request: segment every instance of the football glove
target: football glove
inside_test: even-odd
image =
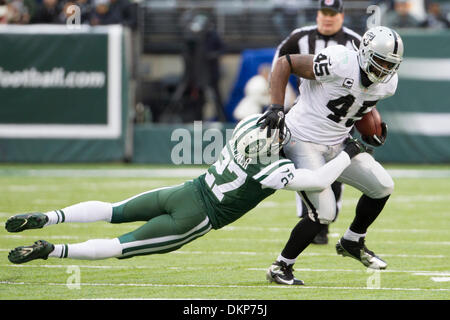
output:
[[[387,135],[388,128],[386,123],[382,122],[381,124],[382,132],[381,136],[376,135],[368,136],[361,136],[362,140],[368,144],[369,144],[376,147],[382,146],[385,143]]]
[[[271,104],[268,109],[263,115],[259,120],[258,118],[257,124],[261,124],[260,128],[264,130],[268,126],[267,134],[268,139],[272,135],[272,130],[276,129],[280,129],[280,132],[284,130],[285,115],[284,114],[284,106],[276,104]]]
[[[344,142],[345,146],[343,151],[347,153],[351,159],[355,156],[360,153],[367,152],[367,147],[362,143],[356,139],[354,138],[347,138]]]

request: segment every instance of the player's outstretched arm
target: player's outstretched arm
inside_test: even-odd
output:
[[[299,191],[321,191],[329,186],[339,177],[342,172],[351,162],[350,158],[347,153],[341,152],[338,156],[323,166],[315,170],[303,169],[296,169],[294,173],[294,179],[284,188],[288,190]]]
[[[353,157],[362,152],[366,152],[365,146],[355,139],[349,139],[344,150],[335,158],[316,170],[302,169],[296,169],[294,173],[294,177],[291,181],[285,188],[285,189],[297,191],[320,191],[330,186],[350,164]]]

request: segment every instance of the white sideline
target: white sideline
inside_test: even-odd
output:
[[[450,291],[450,289],[444,288],[389,288],[353,287],[317,286],[292,286],[268,285],[264,286],[234,285],[223,285],[213,284],[209,285],[205,284],[163,284],[141,283],[81,283],[80,286],[97,286],[120,287],[171,287],[202,288],[238,288],[245,289],[243,288],[271,289],[286,289],[293,290],[298,289],[302,290],[309,289],[323,289],[330,290],[328,289],[343,290],[368,290],[391,291]],[[44,285],[53,286],[67,286],[67,283],[56,283],[22,282],[0,281],[0,284],[11,285],[35,285],[40,286]]]

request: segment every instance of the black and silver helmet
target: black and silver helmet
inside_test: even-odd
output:
[[[360,67],[365,71],[369,79],[373,82],[380,83],[387,83],[397,71],[402,61],[404,48],[402,39],[393,29],[381,26],[370,28],[363,36],[358,51]],[[380,59],[389,62],[390,66],[388,69],[379,64]]]

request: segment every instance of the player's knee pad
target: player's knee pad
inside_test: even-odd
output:
[[[310,200],[313,198],[309,198],[306,194],[302,193],[303,198],[308,208],[308,215],[311,220],[320,222],[322,224],[328,224],[332,223],[335,219],[337,210],[336,209],[336,204],[334,196],[330,188],[326,193],[323,191],[316,200],[314,205]]]
[[[325,219],[320,219],[319,217],[319,220],[320,224],[327,225],[331,224],[334,220],[335,219],[331,220]]]
[[[381,180],[379,186],[370,191],[369,194],[365,194],[370,197],[374,199],[378,199],[386,197],[392,194],[394,189],[394,182],[392,178],[390,176],[386,176]]]
[[[331,217],[324,217],[320,216],[317,212],[310,212],[308,215],[309,219],[315,222],[325,225],[331,224],[335,219],[335,215],[334,215]]]

